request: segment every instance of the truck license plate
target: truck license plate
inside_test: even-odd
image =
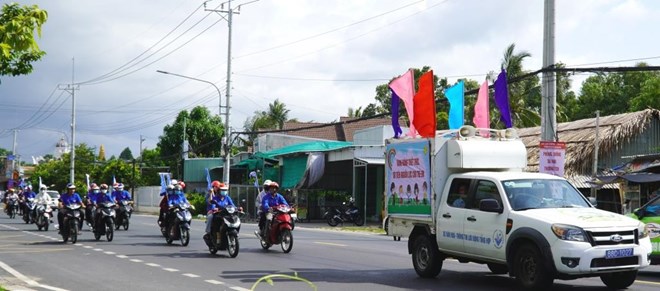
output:
[[[624,249],[607,250],[605,256],[606,259],[612,259],[616,258],[629,257],[633,256],[633,248],[626,248]]]

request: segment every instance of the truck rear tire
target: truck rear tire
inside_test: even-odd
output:
[[[412,258],[414,269],[419,276],[425,278],[432,278],[437,276],[440,272],[442,268],[443,260],[437,248],[429,236],[424,235],[420,235],[415,238],[412,253]]]
[[[516,280],[524,289],[539,289],[541,290],[550,288],[554,279],[554,278],[550,276],[550,272],[547,268],[540,252],[537,247],[531,244],[524,244],[516,251],[514,261],[514,271],[513,273],[516,278]]]
[[[637,275],[637,270],[631,271],[611,273],[604,274],[600,276],[601,280],[605,285],[611,289],[624,289],[628,287],[633,284],[635,280]]]

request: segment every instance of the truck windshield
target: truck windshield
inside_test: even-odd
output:
[[[535,179],[522,179],[518,180],[507,180],[502,182],[505,191],[510,205],[514,211],[518,211],[530,209],[549,208],[591,207],[582,194],[573,187],[565,180]]]

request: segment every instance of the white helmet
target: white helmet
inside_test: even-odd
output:
[[[172,179],[170,185],[176,186],[178,184],[178,180],[174,179]]]

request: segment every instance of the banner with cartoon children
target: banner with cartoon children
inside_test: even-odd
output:
[[[431,195],[430,144],[428,140],[417,140],[386,144],[386,163],[385,171],[386,179],[386,196],[387,212],[390,214],[400,213],[407,214],[431,214]]]

